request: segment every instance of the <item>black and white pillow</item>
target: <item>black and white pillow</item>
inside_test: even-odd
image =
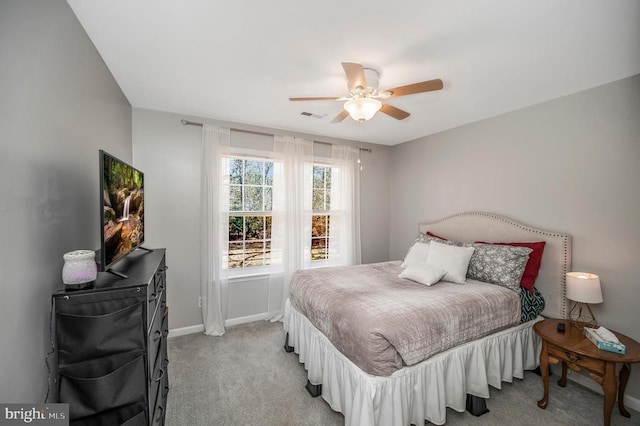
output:
[[[503,286],[519,293],[521,279],[530,254],[532,249],[525,247],[518,247],[492,244],[472,243],[463,243],[464,246],[476,248],[475,249],[469,263],[467,274],[468,278]]]

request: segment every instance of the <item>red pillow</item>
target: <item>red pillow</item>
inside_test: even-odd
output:
[[[507,245],[519,247],[527,247],[533,250],[529,255],[529,258],[524,271],[521,281],[521,286],[528,290],[530,293],[534,293],[533,286],[538,275],[544,249],[546,242],[527,242],[497,243],[499,242],[491,243],[486,243],[479,241],[478,243],[503,245]]]
[[[428,236],[436,238],[447,241],[447,239],[432,233],[428,231],[427,231],[426,235],[427,233]]]

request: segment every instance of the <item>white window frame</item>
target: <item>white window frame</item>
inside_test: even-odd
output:
[[[274,271],[274,265],[245,266],[233,268],[228,268],[229,256],[229,249],[228,245],[222,253],[223,263],[227,274],[231,281],[237,281],[237,279],[254,277],[267,276]],[[266,155],[264,151],[239,148],[234,148],[225,158],[232,159],[252,160],[276,163],[279,162],[272,156]],[[236,211],[229,209],[227,213],[229,218],[233,216],[274,216],[268,211]],[[260,240],[254,240],[264,242],[272,240],[267,238]],[[241,242],[245,243],[252,240],[243,239]],[[236,185],[229,182],[229,188]],[[229,232],[229,227],[227,226],[226,232]],[[229,244],[236,242],[229,240]],[[231,198],[230,201],[230,206],[231,208]]]
[[[326,237],[313,237],[313,234],[309,235],[310,243],[310,252],[313,246],[312,242],[314,238],[325,238],[327,242],[326,247],[326,253],[327,257],[324,259],[311,259],[311,253],[309,253],[309,265],[310,269],[326,267],[331,265],[331,261],[329,249],[329,245],[331,241],[330,225],[327,231]],[[312,167],[323,167],[332,170],[333,166],[329,159],[321,159],[319,158],[314,160]],[[319,215],[324,216],[328,216],[328,222],[330,224],[331,212],[330,206],[327,210],[316,210],[312,208],[312,224],[313,222],[313,216]],[[331,189],[327,189],[326,177],[324,183],[324,188],[316,188],[312,183],[312,201],[313,199],[313,189],[323,189],[325,192],[325,197],[331,193]],[[312,180],[313,182],[313,175]]]

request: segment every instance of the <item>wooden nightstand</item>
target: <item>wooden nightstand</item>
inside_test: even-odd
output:
[[[548,365],[562,362],[562,376],[557,385],[562,387],[566,386],[567,378],[567,367],[577,372],[583,369],[588,371],[591,378],[603,387],[604,395],[604,425],[609,426],[612,411],[616,398],[616,391],[618,396],[618,407],[622,416],[630,417],[630,413],[624,408],[624,393],[629,377],[632,363],[640,362],[640,343],[622,334],[613,332],[626,347],[626,354],[622,355],[611,352],[600,350],[583,335],[583,329],[572,325],[570,320],[547,319],[534,324],[534,330],[543,340],[540,358],[540,367],[542,374],[544,386],[544,396],[538,403],[539,408],[545,409],[548,403],[549,373]],[[619,386],[616,390],[616,366],[619,362],[622,366],[619,375]],[[556,326],[560,323],[565,323],[565,332],[558,332]]]

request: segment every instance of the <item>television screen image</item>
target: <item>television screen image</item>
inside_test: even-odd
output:
[[[102,227],[101,238],[102,264],[103,270],[139,246],[144,242],[144,177],[143,173],[126,163],[101,150],[100,154],[101,210],[101,223]]]

